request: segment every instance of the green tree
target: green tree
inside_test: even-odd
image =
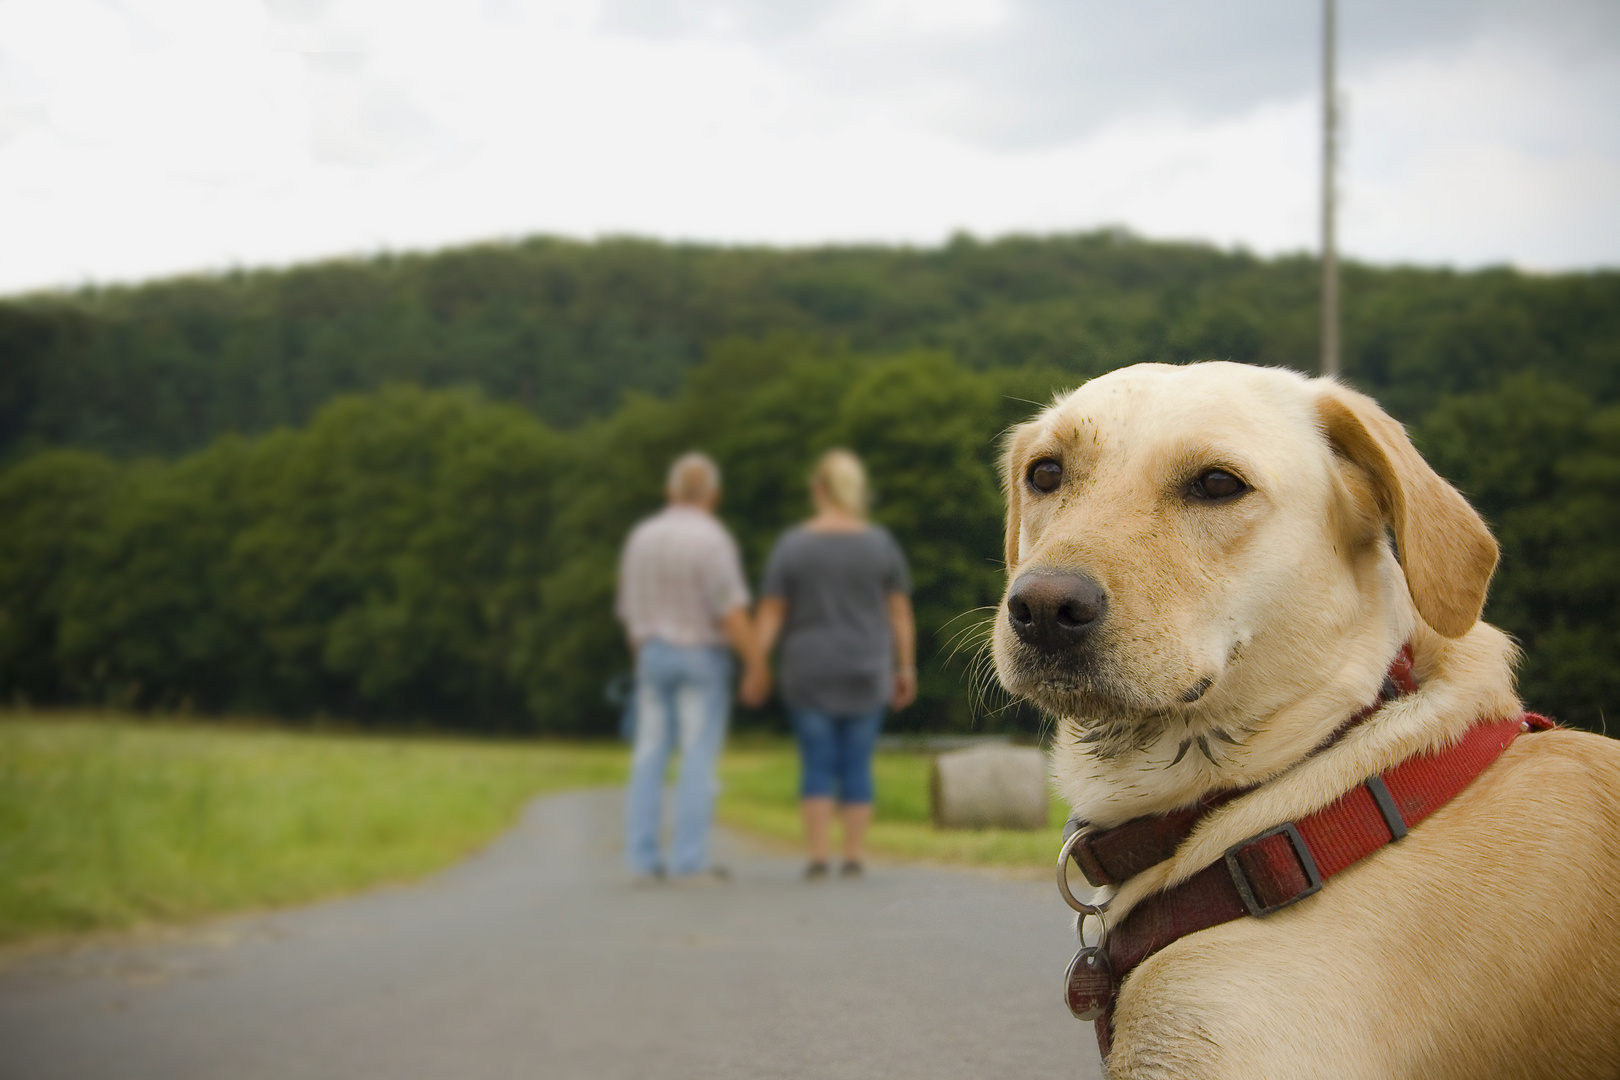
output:
[[[42,453],[0,474],[0,595],[0,701],[56,704],[74,699],[77,690],[65,683],[58,658],[63,610],[71,580],[69,568],[77,544],[100,529],[108,499],[124,480],[128,470],[97,454],[71,450]]]
[[[1491,524],[1502,546],[1502,559],[1486,608],[1486,618],[1514,635],[1526,652],[1519,684],[1528,704],[1568,723],[1598,729],[1606,724],[1605,708],[1620,699],[1620,551],[1614,539],[1620,526],[1620,408],[1597,409],[1586,395],[1564,384],[1523,374],[1494,391],[1451,398],[1438,407],[1414,433],[1434,466],[1459,486]]]

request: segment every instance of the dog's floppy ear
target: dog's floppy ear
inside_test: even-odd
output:
[[[1337,451],[1371,475],[1383,517],[1394,533],[1409,592],[1420,616],[1434,629],[1449,638],[1463,637],[1479,619],[1498,556],[1498,547],[1483,520],[1457,490],[1432,470],[1415,449],[1402,426],[1365,395],[1328,382],[1316,402],[1322,428]]]
[[[1002,476],[1003,489],[1006,503],[1006,527],[1004,543],[1005,568],[1010,575],[1020,559],[1022,482],[1024,459],[1029,441],[1037,429],[1038,421],[1031,420],[1010,429],[1004,440]]]

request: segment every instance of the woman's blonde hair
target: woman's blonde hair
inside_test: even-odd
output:
[[[869,492],[865,470],[859,458],[848,449],[836,448],[826,452],[820,457],[811,476],[812,485],[817,486],[831,502],[848,513],[864,518],[868,512]]]

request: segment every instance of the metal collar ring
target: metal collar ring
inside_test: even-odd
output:
[[[1106,911],[1108,904],[1106,900],[1099,905],[1083,902],[1075,896],[1069,884],[1067,871],[1075,845],[1088,834],[1084,830],[1077,830],[1063,842],[1056,867],[1056,880],[1060,893],[1068,905],[1083,916],[1090,915],[1101,915]]]

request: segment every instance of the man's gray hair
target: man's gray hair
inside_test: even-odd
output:
[[[670,467],[666,482],[666,493],[672,501],[684,504],[700,504],[720,491],[720,469],[711,458],[700,452],[689,452],[676,459]]]

